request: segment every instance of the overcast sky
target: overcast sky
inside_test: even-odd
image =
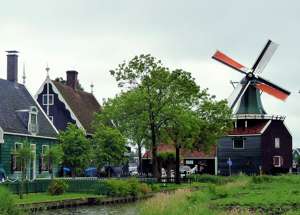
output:
[[[282,102],[268,95],[263,95],[263,103],[266,110],[269,114],[279,114],[287,116],[286,123],[292,133],[295,147],[300,147],[300,97],[299,91],[300,65],[300,45],[299,41],[300,35],[299,21],[300,17],[300,1],[262,1],[258,0],[246,1],[238,1],[164,0],[153,0],[149,1],[137,0],[28,0],[24,1],[10,0],[1,2],[0,9],[0,78],[6,78],[6,50],[20,50],[19,65],[19,79],[21,79],[22,66],[25,62],[27,79],[26,84],[31,93],[35,93],[46,77],[45,66],[49,64],[51,78],[60,77],[65,77],[65,70],[76,69],[79,73],[79,79],[85,89],[90,92],[90,83],[94,82],[96,98],[101,102],[103,98],[111,97],[120,91],[108,71],[117,67],[119,63],[141,53],[149,53],[162,60],[164,64],[172,69],[181,68],[191,72],[201,87],[210,89],[210,93],[215,94],[218,99],[227,98],[233,89],[229,80],[239,81],[243,75],[210,59],[216,48],[223,51],[245,65],[251,67],[267,40],[271,39],[280,45],[275,54],[261,75],[266,78],[293,92],[286,102]]]

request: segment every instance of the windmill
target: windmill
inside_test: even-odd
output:
[[[216,51],[212,58],[228,66],[245,75],[235,88],[233,92],[228,99],[228,104],[231,109],[235,108],[238,103],[240,105],[237,109],[236,114],[266,114],[266,113],[262,105],[260,95],[261,91],[273,96],[281,100],[285,100],[290,94],[290,92],[275,84],[263,78],[259,75],[264,69],[279,45],[270,40],[269,39],[265,46],[259,55],[252,68],[248,68],[239,63],[226,55],[220,51]]]

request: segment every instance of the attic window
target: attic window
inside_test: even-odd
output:
[[[278,148],[276,149],[280,148],[280,138],[276,137],[275,140],[275,148]]]
[[[45,105],[53,105],[54,103],[54,96],[55,95],[51,94],[46,95],[48,94],[44,94],[42,98],[42,104]],[[48,98],[49,95],[49,100]]]
[[[32,134],[37,134],[38,132],[38,122],[37,117],[38,111],[36,107],[31,107],[30,109],[29,116],[28,131]]]

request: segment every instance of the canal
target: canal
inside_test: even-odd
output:
[[[74,208],[58,209],[54,210],[50,210],[41,212],[37,212],[36,214],[43,215],[90,215],[138,215],[138,203],[131,203],[129,204],[123,204],[107,206],[85,206]]]

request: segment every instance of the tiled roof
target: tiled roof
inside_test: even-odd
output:
[[[53,82],[55,86],[59,91],[62,96],[69,106],[80,122],[84,128],[88,133],[92,133],[93,132],[92,127],[92,123],[94,116],[94,114],[100,110],[100,106],[93,94],[89,93],[79,90],[75,90],[72,88],[64,84],[57,81],[53,81]]]
[[[240,135],[261,134],[264,127],[267,125],[268,121],[269,120],[263,120],[265,121],[260,121],[256,123],[253,125],[248,125],[247,128],[243,127],[235,128],[231,131],[230,130],[229,135]]]
[[[212,147],[210,151],[206,152],[205,152],[201,150],[196,150],[182,149],[180,150],[181,158],[188,158],[192,159],[203,158],[210,158],[215,157],[216,153],[216,148],[214,147]],[[158,153],[167,152],[174,152],[175,154],[175,149],[174,145],[170,144],[161,144],[157,147],[157,151]],[[143,156],[143,158],[152,158],[152,154],[151,151],[146,151]]]
[[[28,135],[29,134],[27,126],[24,122],[20,116],[20,112],[15,112],[22,110],[29,110],[32,105],[38,108],[38,113],[37,117],[38,123],[38,131],[37,135],[39,136],[52,137],[56,137],[57,133],[51,124],[36,103],[34,99],[27,90],[24,85],[16,83],[2,79],[0,79],[0,125],[4,132],[10,132],[15,133],[24,134]]]

